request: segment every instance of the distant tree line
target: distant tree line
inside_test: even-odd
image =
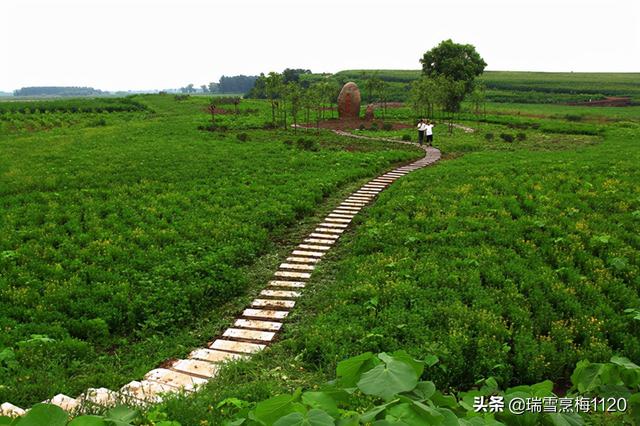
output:
[[[46,86],[42,87],[24,87],[14,91],[14,96],[91,96],[104,94],[103,91],[89,87],[74,87],[52,86]]]
[[[224,94],[229,93],[240,93],[244,94],[249,92],[254,86],[259,76],[253,76],[240,75],[234,76],[223,76],[220,78],[219,83],[211,82],[207,85],[200,85],[199,90],[194,87],[193,83],[179,89],[181,93],[195,93],[199,92],[204,93],[209,93],[213,94],[218,93]]]

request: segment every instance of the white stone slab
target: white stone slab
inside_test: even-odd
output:
[[[281,269],[289,269],[307,271],[311,271],[315,269],[315,266],[311,265],[301,264],[287,263],[283,263],[278,267]]]
[[[304,263],[313,264],[317,263],[321,260],[317,258],[308,257],[304,257],[290,256],[285,259],[289,262]]]
[[[306,287],[304,282],[295,281],[273,280],[271,281],[270,281],[268,285],[271,286],[276,287],[297,288],[302,288]]]
[[[351,219],[356,215],[352,214],[338,213],[333,212],[329,214],[328,217],[337,218]]]
[[[316,228],[315,231],[326,233],[331,233],[340,234],[344,232],[344,230],[343,229],[333,228],[324,228],[318,227],[320,228]]]
[[[57,406],[68,412],[74,411],[79,405],[79,401],[71,397],[64,394],[60,393],[51,398],[51,399],[43,402],[46,403],[52,404]]]
[[[330,249],[331,247],[329,246],[317,245],[301,244],[297,246],[302,249],[308,250],[321,251],[326,251]]]
[[[278,271],[274,274],[276,277],[285,278],[308,279],[311,277],[311,273],[299,272],[282,271]]]
[[[148,372],[143,378],[147,380],[157,382],[161,384],[174,387],[178,389],[183,389],[188,391],[192,391],[196,389],[196,387],[201,386],[207,383],[207,379],[197,377],[163,368],[158,368]]]
[[[228,340],[216,339],[209,348],[214,349],[224,350],[241,353],[245,353],[249,354],[258,352],[264,349],[267,346],[263,344],[250,343],[244,342],[240,342]]]
[[[260,295],[263,296],[271,297],[290,298],[294,299],[301,296],[301,293],[297,291],[283,290],[273,290],[265,289],[260,292]]]
[[[303,240],[305,243],[318,244],[326,244],[330,245],[335,243],[335,240],[331,239],[330,239],[308,238]]]
[[[189,359],[183,359],[177,361],[173,364],[171,368],[185,374],[201,376],[207,378],[211,378],[215,376],[219,370],[219,366],[211,362],[201,360]]]
[[[267,310],[261,309],[256,309],[248,308],[243,311],[242,316],[253,318],[277,319],[281,320],[287,317],[289,313],[288,311]]]
[[[117,393],[107,388],[101,387],[103,388],[90,388],[85,391],[78,399],[83,405],[87,403],[93,404],[105,407],[110,407],[116,405],[118,401]]]
[[[352,219],[342,218],[328,217],[324,219],[326,222],[339,223],[349,223],[353,220]]]
[[[264,308],[264,307],[280,309],[290,309],[294,307],[296,302],[292,300],[283,300],[261,299],[255,299],[251,302],[251,306],[257,308]]]
[[[370,202],[371,200],[367,198],[351,196],[346,199],[345,198],[345,202],[350,203],[361,203],[366,204]]]
[[[324,252],[310,251],[298,250],[294,250],[293,249],[292,254],[297,256],[312,257],[321,257],[325,254]]]
[[[250,320],[242,319],[237,319],[234,323],[234,327],[249,328],[258,329],[262,330],[271,331],[278,331],[282,328],[282,323],[278,322],[270,321]]]
[[[334,223],[328,222],[324,222],[319,225],[319,226],[327,228],[346,228],[349,226],[346,224]]]
[[[339,237],[339,235],[328,234],[320,233],[316,233],[314,232],[309,235],[311,237],[317,238],[332,239],[338,239]]]
[[[162,402],[162,395],[177,392],[179,389],[153,381],[145,380],[141,381],[133,381],[124,385],[120,390],[120,394],[125,397],[125,402],[132,403],[127,398],[133,398],[146,403],[157,403]]]
[[[0,415],[4,416],[13,417],[18,417],[24,415],[26,411],[23,409],[8,402],[7,402],[0,404]]]
[[[223,336],[225,337],[243,339],[250,340],[254,340],[264,342],[270,342],[275,337],[275,332],[250,330],[233,328],[229,328],[224,332]]]
[[[200,348],[191,352],[188,357],[190,359],[197,359],[210,362],[222,363],[235,360],[248,358],[245,355],[235,354],[228,352],[213,350],[205,348]],[[247,321],[245,320],[236,320],[236,324],[239,321]]]

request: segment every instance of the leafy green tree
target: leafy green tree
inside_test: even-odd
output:
[[[209,93],[216,93],[218,90],[218,84],[213,82],[210,82],[208,85],[208,89]]]
[[[203,93],[208,93],[209,89],[208,91],[208,86],[206,85],[201,85],[200,87]]]
[[[283,87],[283,80],[281,75],[275,72],[270,72],[265,79],[265,95],[270,101],[272,109],[272,122],[275,127],[276,120],[276,111],[279,107],[279,103],[278,100],[282,97]]]
[[[297,120],[299,112],[303,102],[303,91],[301,85],[297,81],[292,81],[286,84],[286,95],[289,102],[290,109],[291,115],[293,122],[294,127],[294,131],[297,131]],[[286,128],[286,122],[285,125]]]
[[[420,61],[422,64],[422,70],[424,75],[434,78],[439,77],[444,77],[455,82],[462,82],[464,85],[464,94],[471,93],[474,86],[475,78],[482,74],[487,64],[478,53],[473,45],[467,44],[458,44],[449,39],[442,42],[437,46],[425,53]]]

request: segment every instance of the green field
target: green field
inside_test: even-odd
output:
[[[144,105],[145,113],[46,112],[14,113],[11,123],[0,136],[0,235],[0,352],[8,357],[0,363],[0,400],[29,405],[52,396],[51,392],[77,394],[90,386],[118,387],[172,357],[183,356],[192,348],[213,337],[247,299],[250,289],[262,285],[266,278],[255,281],[255,265],[266,256],[273,256],[296,226],[323,205],[326,196],[402,161],[417,157],[418,152],[379,143],[359,143],[330,136],[307,136],[317,142],[317,152],[283,144],[294,134],[253,129],[247,142],[238,141],[235,129],[220,134],[196,130],[208,121],[205,98],[192,98],[178,102],[171,96],[135,97],[135,105]],[[264,121],[259,111],[236,117],[220,117],[219,121],[244,127]],[[97,110],[105,100],[53,101],[55,107],[65,104],[69,109],[94,103]],[[33,118],[47,120],[57,114],[61,127],[32,127]],[[104,122],[100,126],[85,125],[98,117]],[[276,259],[269,258],[270,273]],[[257,110],[247,103],[245,110]]]
[[[625,310],[640,313],[640,171],[640,107],[602,108],[528,103],[489,102],[480,114],[466,104],[456,121],[477,130],[469,134],[456,127],[449,135],[446,124],[436,116],[435,145],[443,152],[441,162],[403,177],[356,217],[355,225],[320,264],[276,343],[249,361],[231,364],[196,396],[171,398],[158,409],[183,425],[219,425],[260,401],[281,393],[323,389],[335,377],[338,363],[354,355],[402,350],[419,359],[438,359],[417,375],[454,396],[492,378],[502,388],[552,380],[559,395],[571,386],[570,375],[579,361],[606,362],[614,355],[640,360],[640,322]],[[152,95],[110,100],[67,100],[37,108],[0,105],[0,267],[0,400],[28,406],[60,392],[75,396],[88,387],[120,387],[168,359],[181,357],[218,335],[266,282],[291,246],[346,194],[370,177],[421,156],[421,151],[388,142],[351,139],[330,133],[267,129],[272,111],[268,101],[243,100],[237,115],[230,104],[215,118],[219,131],[202,131],[210,122],[206,98]],[[489,73],[483,78],[514,85],[498,89],[520,96],[534,86],[537,93],[578,95],[595,82],[580,74]],[[411,126],[401,130],[355,129],[357,135],[415,140],[413,110],[406,107],[388,109],[383,120]],[[617,88],[635,97],[638,83],[624,75],[606,74],[594,76],[604,96]],[[378,400],[357,393],[340,408],[363,410]],[[415,71],[386,72],[400,94]],[[357,80],[359,70],[337,74]]]
[[[487,99],[494,102],[545,103],[557,103],[580,102],[601,99],[607,96],[629,96],[637,104],[640,100],[640,73],[561,73],[539,72],[486,71],[478,80],[487,87]],[[367,76],[376,75],[383,80],[389,82],[389,100],[403,101],[407,99],[407,86],[421,75],[419,70],[345,70],[334,74],[334,78],[341,82],[353,80],[362,87]],[[311,79],[321,78],[314,75]]]

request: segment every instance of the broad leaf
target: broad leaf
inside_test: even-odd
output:
[[[44,404],[40,403],[33,406],[24,416],[20,418],[16,424],[16,426],[62,426],[66,425],[68,418],[67,413],[59,407],[51,404]]]
[[[254,418],[268,425],[272,424],[277,420],[297,410],[293,410],[293,397],[289,395],[279,395],[258,403],[252,413]]]
[[[378,396],[388,401],[397,393],[406,392],[415,388],[418,382],[418,376],[412,366],[402,361],[397,360],[391,356],[383,358],[384,363],[377,366],[363,374],[357,385],[360,390],[364,393],[370,395]]]
[[[323,411],[318,409],[311,409],[305,414],[298,412],[292,413],[285,416],[276,421],[272,426],[334,426],[335,424],[333,419],[330,415]]]
[[[378,361],[371,352],[368,352],[345,360],[338,363],[336,372],[339,379],[338,383],[343,387],[354,387],[359,380],[362,374],[375,366]]]
[[[67,426],[106,426],[107,424],[102,417],[89,415],[80,416],[73,419]]]
[[[335,400],[328,394],[324,392],[306,392],[302,394],[302,402],[311,408],[321,409],[333,416],[338,416],[338,408]]]

